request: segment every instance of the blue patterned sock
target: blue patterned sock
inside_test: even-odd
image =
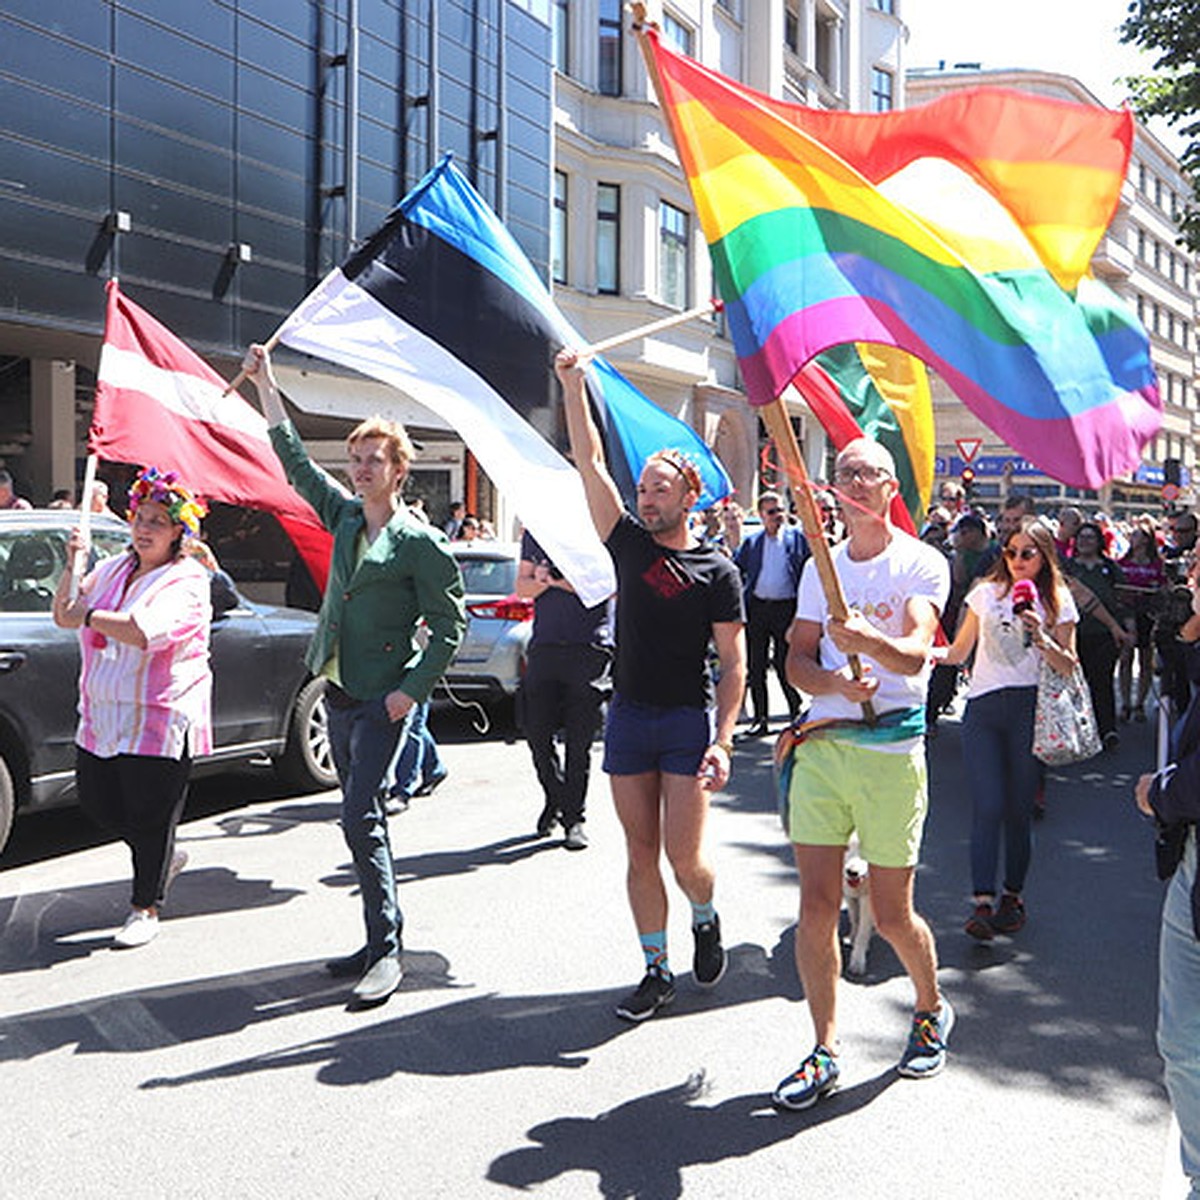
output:
[[[646,963],[647,969],[656,969],[666,975],[670,975],[668,963],[666,944],[666,933],[665,930],[652,933],[639,935]]]
[[[692,922],[693,928],[705,924],[710,923],[715,919],[716,911],[712,901],[699,905],[692,903]]]

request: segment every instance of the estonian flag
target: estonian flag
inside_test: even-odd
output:
[[[592,528],[579,475],[560,453],[567,443],[559,386],[552,363],[559,347],[585,343],[557,307],[512,236],[447,156],[393,211],[380,229],[340,268],[332,271],[281,327],[279,339],[295,349],[332,360],[394,386],[444,418],[457,431],[540,544],[571,581],[584,604],[600,603],[616,588],[611,563]],[[677,448],[696,460],[704,483],[702,506],[731,493],[726,471],[694,430],[647,399],[601,357],[588,371],[589,388],[606,444],[610,469],[628,501],[645,459],[658,449]]]

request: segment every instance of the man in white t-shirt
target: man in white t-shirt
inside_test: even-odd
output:
[[[923,734],[930,650],[949,591],[949,571],[942,553],[893,527],[887,515],[898,486],[894,462],[886,449],[865,437],[849,443],[837,457],[834,478],[849,539],[833,548],[833,560],[850,612],[845,622],[832,619],[814,564],[808,563],[800,583],[796,615],[789,637],[788,674],[793,685],[813,698],[807,721],[820,723],[797,746],[790,763],[788,826],[800,879],[801,907],[796,936],[796,964],[814,1026],[816,1045],[797,1070],[779,1083],[773,1098],[781,1108],[804,1110],[835,1089],[840,1075],[836,1020],[837,983],[841,970],[839,931],[844,850],[853,831],[870,868],[872,907],[879,932],[889,941],[915,985],[916,1005],[908,1044],[897,1068],[903,1076],[922,1078],[938,1073],[944,1064],[953,1011],[938,990],[936,949],[931,929],[913,908],[913,883],[928,799]],[[855,680],[847,664],[851,653],[861,659],[862,679]],[[877,717],[872,725],[864,720],[863,704],[869,701]]]

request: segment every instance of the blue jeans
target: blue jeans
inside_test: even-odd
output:
[[[971,867],[974,893],[995,896],[1001,832],[1004,836],[1005,857],[1004,888],[1015,893],[1022,892],[1031,857],[1033,808],[1040,777],[1040,765],[1032,754],[1033,720],[1037,689],[1033,686],[1001,688],[969,700],[964,717],[963,744],[966,777],[972,796]]]
[[[405,734],[411,713],[404,721],[393,723],[388,717],[382,696],[368,701],[327,704],[331,748],[342,792],[341,824],[359,881],[366,930],[369,961],[399,953],[402,916],[397,901],[394,866],[381,786],[400,739]]]
[[[445,774],[446,769],[441,759],[436,742],[428,729],[429,701],[414,707],[410,716],[407,732],[399,744],[399,751],[395,759],[393,782],[390,792],[390,796],[410,799],[424,785]]]
[[[1188,835],[1184,856],[1170,882],[1164,904],[1160,936],[1158,1047],[1165,1064],[1165,1082],[1181,1133],[1181,1156],[1184,1173],[1191,1179],[1191,1196],[1200,1198],[1200,946],[1193,928],[1191,893],[1197,870],[1196,832],[1194,827]]]

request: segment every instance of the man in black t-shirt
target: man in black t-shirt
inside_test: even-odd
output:
[[[702,488],[696,467],[679,451],[662,450],[646,461],[638,482],[638,520],[628,515],[604,461],[603,446],[584,394],[584,371],[575,350],[563,349],[556,360],[573,454],[580,470],[592,520],[614,561],[618,581],[615,686],[606,733],[604,764],[627,843],[629,899],[647,966],[642,983],[616,1007],[617,1016],[635,1022],[647,1019],[676,995],[666,947],[668,899],[659,863],[663,849],[692,908],[694,980],[702,987],[714,987],[725,971],[726,959],[713,900],[714,874],[702,847],[709,795],[728,780],[733,732],[745,684],[744,619],[739,572],[720,550],[693,542],[686,519]],[[715,695],[707,659],[710,642],[715,644],[720,666],[715,718],[710,708]]]
[[[587,608],[530,533],[523,533],[516,590],[520,597],[534,600],[535,612],[520,700],[523,727],[544,796],[544,806],[536,828],[540,837],[548,835],[559,820],[565,832],[564,845],[567,850],[583,850],[588,844],[584,826],[591,746],[600,722],[600,709],[609,692],[612,642],[607,601]],[[561,756],[554,740],[561,730],[564,745]]]

